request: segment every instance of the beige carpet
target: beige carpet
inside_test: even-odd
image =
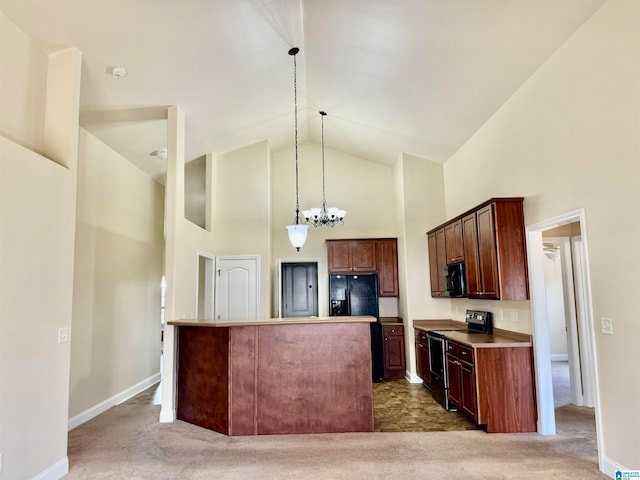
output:
[[[119,405],[69,433],[70,472],[66,479],[230,479],[350,479],[510,479],[607,479],[598,471],[595,454],[595,433],[584,429],[585,419],[593,415],[592,410],[569,406],[558,410],[559,424],[564,425],[557,436],[542,436],[535,434],[487,434],[482,431],[338,434],[229,437],[179,421],[169,424],[158,424],[159,407],[154,405]]]

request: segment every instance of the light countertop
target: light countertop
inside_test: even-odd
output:
[[[222,327],[252,326],[263,325],[279,325],[333,323],[369,323],[377,321],[376,317],[368,316],[333,316],[329,317],[308,317],[286,318],[271,318],[241,321],[218,321],[211,319],[177,319],[168,321],[167,325],[180,326]]]
[[[466,323],[458,321],[445,319],[439,319],[437,320],[414,320],[414,328],[425,332],[432,331],[437,331],[441,333],[448,339],[475,348],[494,348],[517,347],[531,347],[532,343],[531,336],[527,334],[494,328],[492,334],[468,333]]]

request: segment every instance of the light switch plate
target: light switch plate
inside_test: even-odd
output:
[[[64,343],[68,342],[68,328],[66,327],[62,327],[59,329],[59,333],[58,342],[60,343]]]
[[[601,323],[601,332],[604,334],[613,335],[612,322],[610,318],[602,318],[600,319]]]

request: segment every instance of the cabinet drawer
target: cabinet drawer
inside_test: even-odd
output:
[[[416,340],[424,344],[428,343],[428,338],[426,333],[422,331],[416,331]]]
[[[386,336],[402,336],[403,334],[403,327],[399,325],[400,326],[397,326],[383,325],[382,329],[383,331],[383,335]]]
[[[449,341],[446,342],[447,346],[447,353],[454,357],[459,357],[459,353],[460,345],[456,343]]]
[[[459,345],[459,354],[458,356],[461,361],[464,361],[470,364],[474,364],[473,351],[473,349],[469,347],[461,345]]]

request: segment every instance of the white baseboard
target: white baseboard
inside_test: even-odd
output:
[[[121,403],[138,394],[157,382],[161,380],[161,374],[158,373],[123,391],[69,419],[68,424],[68,431],[69,431],[90,420],[112,407]]]
[[[615,475],[616,471],[620,471],[631,470],[618,464],[604,455],[602,458],[602,470],[605,474],[611,478],[616,478]]]
[[[419,384],[423,383],[423,379],[415,374],[414,374],[407,372],[405,377],[410,383],[415,384]]]
[[[550,360],[553,362],[566,361],[564,362],[568,361],[568,354],[551,354],[550,356]]]
[[[45,470],[39,474],[35,476],[32,480],[58,480],[64,477],[69,472],[69,468],[68,457],[65,457],[49,467]]]
[[[170,423],[176,420],[176,411],[174,410],[167,410],[161,409],[159,420],[160,423]]]

